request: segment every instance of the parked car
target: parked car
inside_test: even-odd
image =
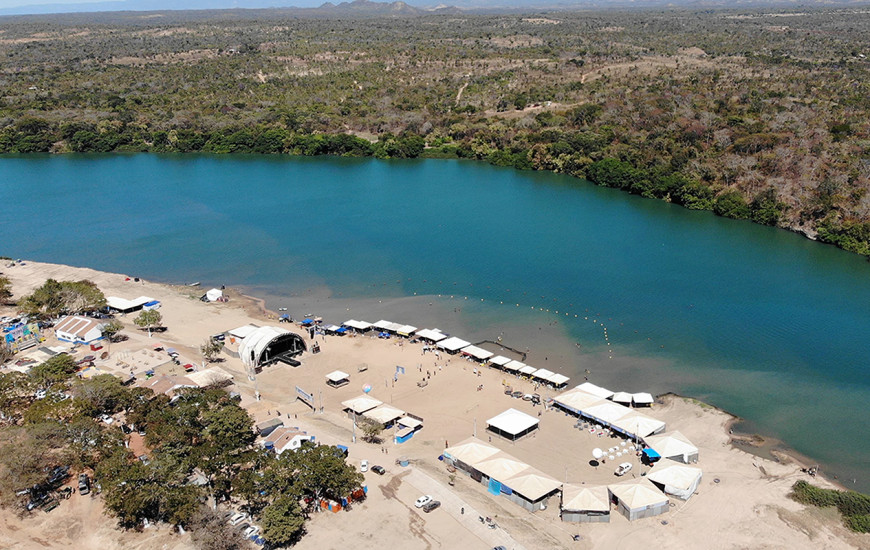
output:
[[[238,531],[243,532],[251,527],[249,523],[242,523],[240,524],[235,526],[235,529],[240,530]]]
[[[424,495],[420,497],[415,501],[415,507],[417,508],[421,508],[428,503],[433,500],[431,496],[429,495]]]
[[[633,468],[632,464],[628,462],[622,462],[617,468],[615,472],[615,476],[622,476],[629,472]]]
[[[243,534],[244,534],[245,538],[252,539],[250,538],[255,537],[259,534],[260,528],[257,526],[251,526],[246,529],[245,530]]]
[[[385,469],[381,466],[379,465],[375,465],[371,467],[372,471],[379,475],[384,475],[385,473]]]
[[[78,479],[78,490],[81,495],[85,495],[90,493],[90,480],[87,474],[81,473]]]
[[[523,397],[523,392],[519,391],[515,391],[512,393],[512,397],[517,398],[519,399]]]
[[[368,460],[364,459],[360,461],[360,472],[364,473],[368,471],[369,467]]]
[[[243,522],[246,518],[246,514],[242,513],[237,513],[231,517],[229,521],[229,525],[235,526]]]
[[[434,500],[432,500],[424,505],[422,509],[423,509],[424,512],[428,513],[436,509],[441,505],[440,501]]]

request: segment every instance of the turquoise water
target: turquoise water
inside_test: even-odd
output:
[[[0,254],[127,273],[155,280],[239,285],[279,303],[314,305],[340,323],[349,315],[374,321],[382,317],[467,335],[493,339],[504,331],[506,343],[533,348],[530,363],[580,378],[587,367],[594,382],[629,391],[674,391],[695,396],[744,417],[752,429],[778,437],[860,489],[870,492],[870,378],[866,375],[870,344],[870,264],[864,259],[780,230],[720,218],[594,186],[571,178],[454,161],[380,161],[369,159],[116,155],[0,157],[0,222],[6,233]]]

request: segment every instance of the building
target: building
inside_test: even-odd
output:
[[[697,463],[699,459],[699,450],[679,430],[657,435],[644,437],[644,443],[659,453],[660,456],[674,461],[686,463]]]
[[[608,490],[611,498],[616,500],[618,511],[630,521],[656,516],[667,512],[669,507],[669,499],[664,495],[649,481],[642,478],[608,486]]]
[[[244,365],[249,369],[258,373],[264,366],[280,361],[286,361],[307,350],[305,342],[301,336],[282,328],[266,326],[257,328],[246,335],[239,346],[239,355]]]
[[[294,451],[300,448],[304,441],[309,441],[313,443],[315,441],[315,437],[307,434],[307,432],[302,431],[294,427],[279,427],[270,433],[268,439],[264,442],[264,446],[268,449],[272,449],[279,455],[285,451],[290,450]]]
[[[659,487],[666,494],[674,496],[683,500],[687,500],[695,493],[702,478],[702,470],[698,468],[676,464],[660,468],[654,468],[646,477]]]
[[[57,338],[63,341],[79,344],[87,344],[103,337],[102,331],[103,323],[96,319],[77,316],[67,316],[60,320],[54,327]]]
[[[590,487],[582,487],[574,485],[566,484],[562,488],[561,517],[562,521],[568,522],[587,523],[610,522],[610,506],[608,490],[606,486]]]
[[[538,419],[515,409],[511,408],[502,413],[486,421],[487,429],[493,433],[508,439],[514,441],[528,434],[537,429],[539,423]]]

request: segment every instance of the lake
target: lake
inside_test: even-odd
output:
[[[501,336],[507,346],[531,350],[527,363],[571,375],[576,385],[590,369],[589,380],[617,391],[672,391],[696,397],[747,419],[744,428],[779,438],[861,491],[870,491],[870,376],[870,263],[862,258],[781,230],[721,218],[552,174],[516,171],[465,161],[381,161],[373,159],[143,155],[8,156],[0,158],[0,221],[6,233],[0,254],[126,273],[159,281],[234,285],[267,299],[271,307],[286,306],[296,319],[310,311],[338,324],[352,317],[372,322],[380,319],[438,328],[475,342]]]

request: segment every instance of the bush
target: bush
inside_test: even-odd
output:
[[[845,525],[854,531],[864,533],[870,532],[870,496],[853,491],[843,491],[818,488],[802,480],[795,483],[790,497],[799,502],[820,507],[836,506],[844,518]]]

